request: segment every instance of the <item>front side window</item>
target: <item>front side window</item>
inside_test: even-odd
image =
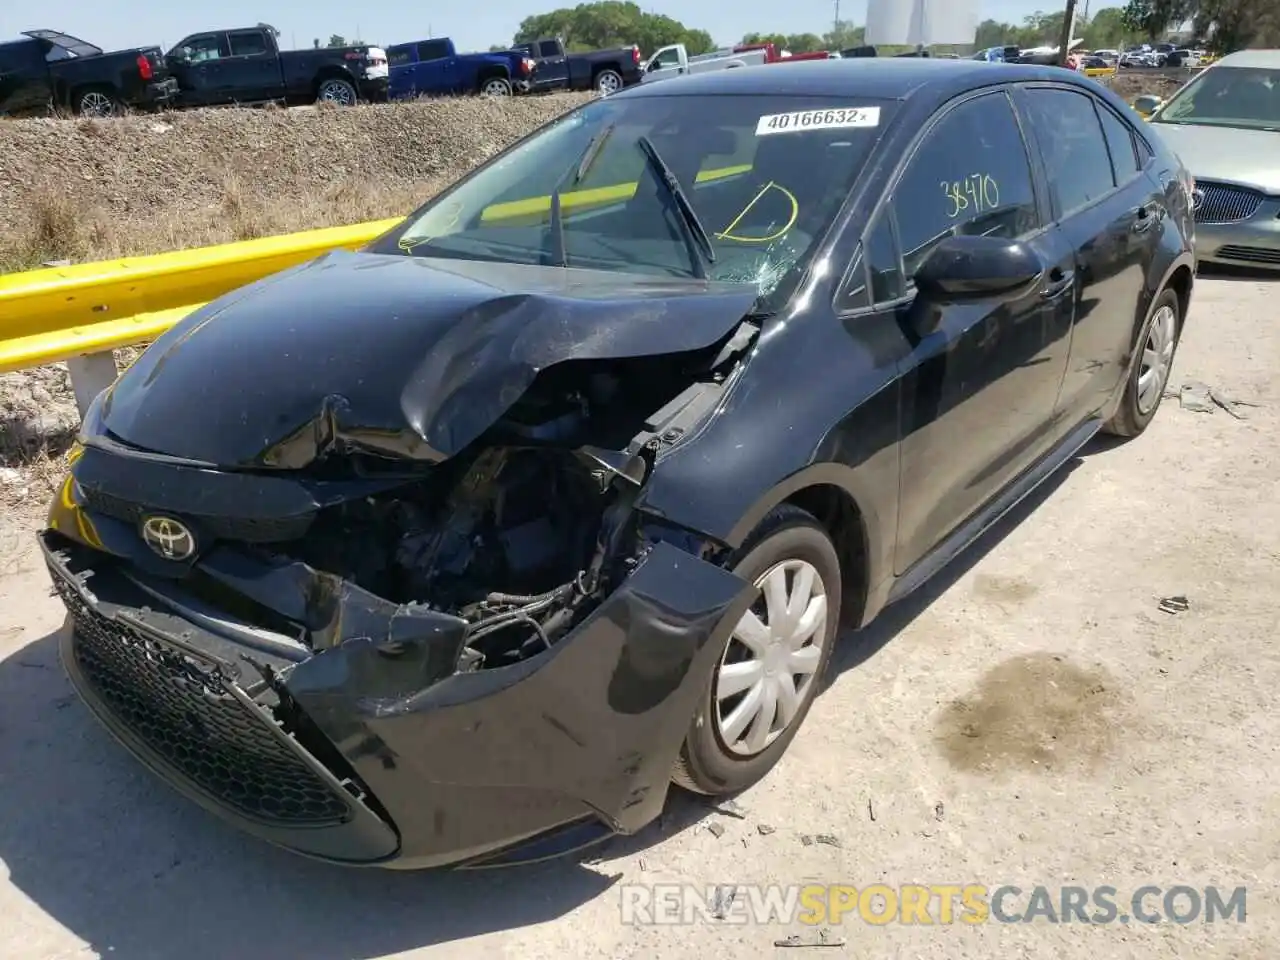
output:
[[[193,62],[206,62],[212,60],[219,59],[221,55],[221,37],[216,34],[191,37],[184,41],[180,46],[170,53],[171,56],[175,54]]]
[[[935,246],[946,237],[963,234],[1018,238],[1040,227],[1033,180],[1025,143],[1007,95],[994,92],[963,103],[947,112],[921,141],[892,197],[906,277],[912,276]]]
[[[404,225],[374,246],[375,252],[589,268],[659,276],[702,277],[755,284],[759,294],[758,312],[773,312],[789,297],[895,109],[893,103],[805,96],[701,96],[637,97],[594,101],[538,132],[410,216]],[[668,170],[685,194],[694,215],[686,218],[665,185]]]
[[[1213,67],[1206,70],[1158,110],[1151,119],[1152,123],[1197,124],[1280,131],[1280,69],[1236,67]]]
[[[387,48],[388,62],[389,66],[397,66],[412,63],[414,59],[414,51],[412,45],[408,44],[392,45]]]

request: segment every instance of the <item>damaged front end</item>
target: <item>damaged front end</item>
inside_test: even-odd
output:
[[[298,467],[221,467],[129,444],[110,429],[99,404],[92,410],[42,540],[54,582],[75,622],[64,640],[64,662],[84,700],[121,741],[165,779],[241,828],[299,852],[341,863],[399,866],[488,865],[541,859],[648,823],[662,808],[671,766],[735,614],[750,601],[750,587],[720,565],[722,546],[635,507],[666,449],[685,440],[716,409],[739,375],[757,328],[743,321],[712,343],[693,350],[637,357],[576,358],[542,367],[521,394],[506,399],[500,416],[450,457],[393,457],[371,453],[366,444],[319,443]]]

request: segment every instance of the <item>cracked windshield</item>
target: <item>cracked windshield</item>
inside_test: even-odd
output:
[[[840,207],[890,114],[893,103],[854,98],[651,96],[595,102],[548,128],[412,216],[386,246],[417,256],[477,259],[755,283],[763,312],[801,275],[817,243]]]
[[[1152,119],[1156,122],[1179,124],[1202,124],[1274,131],[1280,131],[1280,70],[1274,69],[1239,67],[1220,67],[1206,70],[1202,77],[1176,96]]]

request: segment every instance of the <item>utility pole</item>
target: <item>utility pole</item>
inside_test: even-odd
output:
[[[834,0],[834,12],[833,35],[838,35],[840,28],[840,0]]]
[[[1077,4],[1077,0],[1067,0],[1059,46],[1059,66],[1065,66],[1069,55],[1069,47],[1072,37]]]

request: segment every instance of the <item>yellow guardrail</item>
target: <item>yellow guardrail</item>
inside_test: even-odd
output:
[[[0,373],[103,352],[153,339],[192,310],[232,290],[335,249],[360,247],[400,223],[399,218],[134,258],[50,268],[0,276]]]

